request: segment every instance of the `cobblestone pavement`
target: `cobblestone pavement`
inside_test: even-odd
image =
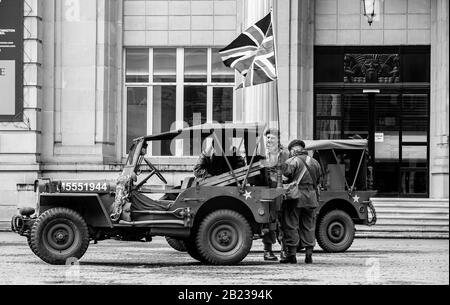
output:
[[[263,284],[274,285],[299,284],[449,284],[449,240],[370,239],[356,239],[350,249],[345,253],[325,254],[320,248],[316,248],[313,265],[304,265],[302,252],[298,254],[299,265],[281,265],[276,262],[263,262],[262,257],[261,241],[254,241],[252,251],[239,266],[203,266],[184,253],[178,252],[169,247],[163,238],[157,237],[150,243],[137,242],[103,241],[96,245],[91,243],[89,249],[77,266],[54,266],[46,264],[33,254],[28,247],[26,239],[12,233],[0,233],[0,284],[176,284],[215,285],[228,284]]]

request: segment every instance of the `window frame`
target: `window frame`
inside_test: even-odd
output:
[[[143,87],[147,88],[147,134],[152,134],[153,130],[153,117],[154,113],[153,96],[153,90],[154,86],[176,86],[176,129],[183,128],[184,116],[184,90],[185,86],[205,86],[207,93],[207,116],[206,120],[208,123],[213,122],[213,92],[214,88],[234,88],[236,84],[236,74],[233,75],[235,79],[233,83],[227,82],[212,82],[212,51],[221,47],[214,46],[206,47],[150,47],[144,46],[140,47],[137,46],[133,47],[123,47],[123,69],[122,74],[123,84],[122,107],[122,158],[125,160],[128,152],[127,141],[127,96],[126,92],[128,87]],[[207,82],[184,82],[184,69],[185,49],[207,49]],[[176,49],[176,82],[154,82],[153,73],[154,49]],[[127,51],[130,49],[148,49],[149,63],[149,82],[126,82],[127,66],[126,68]],[[156,156],[159,158],[170,158],[179,157],[191,159],[195,159],[199,156],[191,156],[183,154],[183,143],[180,139],[176,144],[176,152],[175,156]],[[236,118],[236,91],[233,89],[233,122]],[[148,152],[149,157],[153,156],[152,151],[152,145],[149,145]]]

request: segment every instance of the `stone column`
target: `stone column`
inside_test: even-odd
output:
[[[448,56],[449,52],[449,4],[447,0],[432,0],[432,6],[431,19],[432,23],[431,32],[431,83],[430,144],[430,198],[449,198],[449,192],[448,188],[449,182],[449,126],[448,122],[449,114],[449,60]]]
[[[47,142],[45,163],[76,163],[80,162],[101,164],[111,162],[120,161],[121,151],[116,147],[120,145],[121,128],[120,130],[121,80],[122,43],[122,0],[64,0],[55,2],[53,27],[55,33],[53,38],[49,37],[49,40],[54,40],[54,59],[48,58],[54,66],[54,79],[48,79],[44,86],[54,91],[54,99],[45,101],[48,117],[54,120],[54,125],[44,121],[46,128],[44,135],[54,139]],[[50,44],[47,48],[53,48]]]
[[[97,0],[97,38],[96,47],[97,51],[96,96],[96,111],[95,144],[101,146],[101,154],[105,163],[112,162],[121,162],[122,148],[122,131],[120,122],[122,110],[122,37],[123,33],[122,24],[122,0]]]
[[[277,15],[279,55],[279,66],[280,78],[279,82],[280,98],[280,116],[282,135],[282,141],[287,143],[289,141],[297,138],[308,139],[312,139],[313,135],[313,58],[314,36],[314,1],[308,0],[299,1],[291,0],[286,1],[277,1],[276,9]]]

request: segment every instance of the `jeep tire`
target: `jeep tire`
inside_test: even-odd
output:
[[[246,257],[250,250],[252,245],[253,237],[251,228],[248,222],[242,215],[235,211],[229,210],[218,210],[210,214],[203,219],[200,224],[197,235],[196,240],[197,247],[201,256],[207,263],[215,265],[230,265],[239,263]]]
[[[34,254],[37,255],[33,249],[31,242],[31,232],[29,236],[27,236],[27,242],[29,247]]]
[[[89,234],[87,225],[81,215],[71,209],[65,208],[53,208],[46,211],[38,217],[32,227],[30,237],[30,245],[33,252],[44,261],[50,264],[58,265],[62,265],[74,259],[80,259],[86,251],[89,245]]]
[[[183,240],[184,243],[186,248],[186,252],[194,259],[200,262],[204,263],[205,261],[200,254],[197,248],[197,247],[194,236],[195,237],[196,236],[195,233],[190,233],[194,235],[189,238]],[[191,231],[194,232],[196,231]]]
[[[352,245],[354,238],[355,230],[353,221],[347,213],[341,210],[331,210],[321,217],[317,229],[316,236],[318,243],[323,250],[327,252],[344,252]]]
[[[165,238],[168,244],[174,249],[180,252],[185,252],[187,251],[185,243],[183,240],[170,237],[168,237],[166,236]]]

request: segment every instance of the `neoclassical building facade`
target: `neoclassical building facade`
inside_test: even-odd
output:
[[[449,5],[447,0],[377,0],[377,15],[371,26],[363,15],[363,3],[359,0],[108,0],[24,0],[23,99],[14,119],[0,120],[0,224],[4,229],[18,207],[34,204],[33,181],[39,177],[51,177],[55,179],[115,178],[122,167],[131,140],[135,137],[208,121],[259,122],[276,120],[278,103],[282,141],[286,144],[293,139],[339,139],[357,134],[369,140],[376,187],[383,202],[411,200],[415,202],[439,201],[448,206],[449,35]],[[279,81],[242,90],[233,89],[242,78],[222,65],[218,51],[272,9],[273,13]],[[166,173],[169,183],[175,184],[191,173],[197,152],[185,147],[170,148],[170,142],[151,147],[152,160]]]

